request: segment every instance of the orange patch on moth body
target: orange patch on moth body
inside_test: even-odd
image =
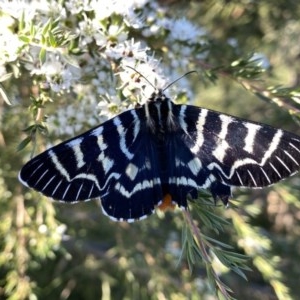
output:
[[[172,202],[172,196],[170,194],[166,194],[163,198],[162,202],[157,208],[162,211],[164,212],[168,210],[174,210],[176,206],[177,205]]]

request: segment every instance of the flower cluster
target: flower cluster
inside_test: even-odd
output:
[[[60,95],[71,102],[49,118],[50,124],[57,129],[57,134],[65,133],[71,134],[82,128],[77,124],[87,121],[88,125],[93,126],[95,113],[105,119],[146,99],[155,87],[163,87],[188,71],[195,55],[204,44],[205,30],[196,26],[186,19],[174,19],[169,17],[166,10],[155,1],[143,0],[112,1],[100,0],[85,1],[69,0],[61,3],[43,0],[38,1],[14,0],[0,2],[2,29],[0,40],[0,78],[4,78],[12,67],[23,65],[23,76],[27,71],[32,83],[38,82],[48,89],[53,100]],[[192,95],[188,80],[183,79],[177,84],[187,99]],[[71,131],[69,124],[70,119],[78,121]],[[83,116],[82,112],[91,114],[91,118]],[[17,32],[12,28],[18,28]]]

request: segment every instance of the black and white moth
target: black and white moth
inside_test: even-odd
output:
[[[153,213],[156,206],[160,205],[165,197],[171,196],[172,202],[183,209],[187,209],[187,195],[197,199],[197,194],[200,189],[209,189],[215,199],[221,199],[224,204],[228,203],[232,186],[255,188],[268,186],[293,174],[300,169],[300,136],[263,124],[251,122],[203,108],[189,105],[176,105],[165,95],[163,90],[156,90],[142,107],[127,111],[82,134],[45,151],[28,162],[20,171],[19,178],[23,184],[36,190],[49,197],[66,202],[86,201],[93,198],[100,198],[103,212],[113,220],[131,222],[142,219]]]

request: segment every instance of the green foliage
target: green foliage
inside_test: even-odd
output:
[[[209,199],[207,194],[201,193],[198,200],[194,200],[190,199],[192,210],[199,216],[195,220],[188,211],[184,212],[185,219],[186,221],[184,226],[182,235],[183,239],[182,243],[183,247],[182,258],[186,257],[190,270],[192,271],[194,265],[200,261],[205,265],[210,284],[215,294],[221,295],[226,299],[235,299],[231,296],[232,290],[223,283],[218,274],[218,270],[214,264],[214,261],[217,261],[219,265],[223,265],[223,268],[232,270],[245,279],[246,279],[246,276],[242,270],[250,270],[247,264],[248,257],[242,254],[234,252],[232,246],[231,246],[222,242],[203,233],[200,229],[213,231],[218,234],[225,232],[225,227],[231,223],[216,213],[216,206]]]

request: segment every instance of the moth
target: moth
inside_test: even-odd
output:
[[[28,187],[32,188],[53,199],[68,202],[84,201],[95,198],[100,198],[103,212],[113,220],[131,222],[142,219],[153,213],[156,207],[160,205],[164,199],[171,199],[172,203],[183,209],[187,209],[187,197],[197,198],[199,189],[208,189],[215,200],[220,199],[226,206],[231,196],[231,187],[261,188],[277,182],[297,172],[300,168],[300,136],[263,124],[252,122],[214,111],[190,105],[176,105],[165,94],[164,90],[158,89],[151,96],[144,105],[124,112],[96,127],[82,134],[49,149],[35,157],[25,164],[19,174],[19,180]]]

